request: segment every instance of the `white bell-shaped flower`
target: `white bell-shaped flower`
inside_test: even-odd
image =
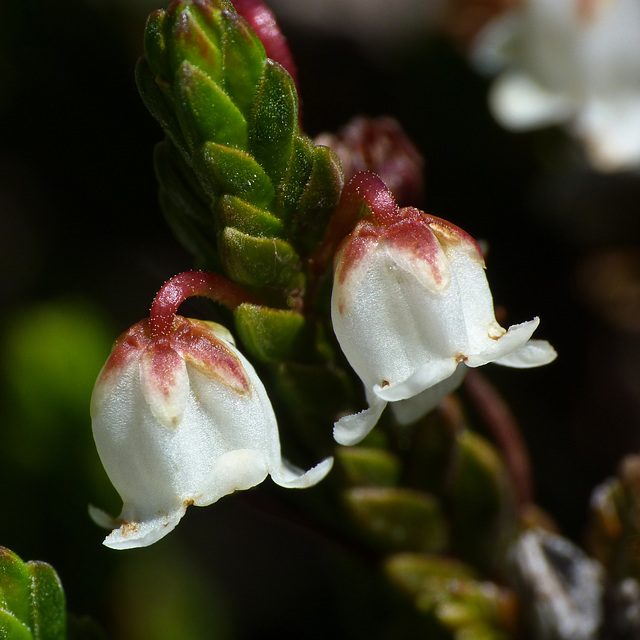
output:
[[[94,438],[104,467],[123,500],[123,510],[115,522],[93,507],[92,516],[101,524],[118,527],[105,539],[104,545],[118,549],[146,546],[163,537],[175,527],[189,505],[206,506],[237,490],[247,489],[260,483],[269,475],[280,486],[292,488],[310,487],[320,481],[331,469],[332,459],[328,458],[305,473],[282,459],[276,418],[265,390],[251,364],[238,352],[228,331],[217,324],[174,316],[171,329],[154,338],[148,319],[137,323],[118,340],[96,383],[91,404]]]
[[[335,425],[334,436],[340,444],[356,444],[370,431],[389,402],[394,403],[396,417],[402,424],[414,421],[436,406],[442,398],[461,383],[466,367],[477,367],[491,362],[521,368],[543,365],[556,358],[556,351],[545,341],[529,340],[539,322],[538,318],[504,329],[496,322],[491,293],[485,276],[483,256],[476,242],[462,230],[450,223],[412,208],[398,209],[388,205],[388,197],[385,209],[376,220],[374,203],[373,214],[362,219],[345,241],[336,255],[332,303],[332,317],[334,332],[347,359],[364,384],[369,408],[357,414],[342,417]]]

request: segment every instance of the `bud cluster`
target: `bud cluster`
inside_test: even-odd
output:
[[[321,240],[326,222],[336,205],[342,185],[341,165],[329,147],[316,145],[300,131],[298,100],[295,82],[284,66],[267,57],[262,41],[227,0],[179,0],[149,16],[145,36],[145,56],[137,67],[137,82],[145,104],[167,133],[167,141],[158,145],[155,156],[156,170],[161,186],[160,199],[164,212],[177,236],[193,251],[201,267],[222,269],[231,280],[250,288],[269,288],[279,305],[292,307],[305,288],[305,260]],[[291,69],[280,43],[277,51]]]

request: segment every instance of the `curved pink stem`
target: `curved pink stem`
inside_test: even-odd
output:
[[[363,207],[368,207],[373,217],[379,224],[386,225],[397,219],[399,208],[392,193],[377,174],[370,172],[359,172],[351,179],[343,189],[340,201],[329,223],[322,243],[312,258],[314,269],[317,273],[321,272],[331,261],[338,247],[347,235],[352,232],[355,226],[362,216]]]
[[[218,302],[231,309],[235,308],[244,302],[259,303],[256,298],[234,283],[217,274],[199,271],[189,271],[178,274],[166,282],[161,288],[155,297],[151,307],[150,316],[150,325],[152,337],[156,339],[170,334],[175,316],[180,305],[189,297],[198,296],[206,297]]]
[[[392,193],[380,177],[372,172],[360,172],[351,179],[344,189],[341,200],[341,206],[343,201],[345,206],[353,209],[358,207],[358,214],[363,204],[367,206],[378,223],[387,224],[397,219],[399,208]],[[351,226],[355,225],[356,219]]]

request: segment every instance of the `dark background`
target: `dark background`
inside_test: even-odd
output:
[[[93,616],[117,638],[227,637],[232,631],[246,638],[286,626],[293,638],[323,598],[330,614],[323,617],[327,626],[338,620],[365,630],[377,616],[358,617],[358,599],[384,617],[384,605],[375,608],[375,588],[361,577],[343,550],[256,508],[252,501],[235,495],[208,509],[193,509],[173,535],[150,549],[119,553],[101,547],[102,532],[88,520],[86,505],[91,502],[116,512],[119,503],[100,467],[91,439],[88,403],[92,385],[115,337],[144,315],[160,283],[193,264],[167,230],[157,203],[151,153],[162,132],[141,104],[132,76],[140,49],[146,8],[112,3],[34,0],[2,4],[0,24],[0,270],[2,405],[0,428],[0,542],[24,558],[51,561],[62,577],[71,611]],[[517,414],[534,462],[537,498],[570,537],[581,542],[591,489],[614,471],[621,456],[637,449],[640,406],[640,321],[635,320],[640,179],[637,174],[599,175],[588,169],[579,148],[558,129],[516,135],[499,129],[486,108],[487,80],[478,76],[450,40],[432,33],[406,47],[370,55],[353,41],[281,21],[298,64],[306,130],[311,135],[338,129],[356,114],[396,116],[425,156],[425,198],[421,208],[454,222],[489,245],[488,274],[496,304],[506,309],[508,325],[541,316],[540,338],[549,339],[560,353],[556,364],[523,373],[491,366],[485,369]],[[620,286],[624,292],[612,304],[606,293]],[[612,256],[618,260],[609,272],[600,261]],[[318,638],[329,630],[319,623]]]

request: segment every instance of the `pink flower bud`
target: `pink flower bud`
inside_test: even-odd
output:
[[[359,172],[370,171],[378,174],[400,205],[419,202],[423,195],[423,178],[424,160],[418,150],[395,119],[387,117],[369,118],[360,116],[354,119],[336,134],[323,133],[316,138],[315,143],[330,147],[338,156],[342,163],[346,183]]]

